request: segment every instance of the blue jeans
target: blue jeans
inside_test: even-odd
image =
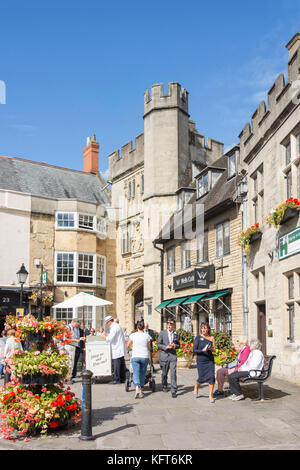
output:
[[[133,381],[135,386],[138,386],[142,388],[144,386],[147,367],[149,359],[147,358],[143,358],[135,357],[131,359],[131,363],[133,372]]]

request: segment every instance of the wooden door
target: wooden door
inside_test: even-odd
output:
[[[264,355],[266,355],[266,313],[265,304],[261,304],[257,306],[258,310],[258,329],[257,327],[258,335],[258,339],[261,341],[262,345],[262,349],[261,349]]]

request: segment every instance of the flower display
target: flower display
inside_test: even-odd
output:
[[[27,440],[27,436],[37,431],[46,436],[48,429],[56,428],[67,423],[70,418],[77,422],[81,413],[80,400],[76,399],[70,389],[64,390],[63,382],[69,371],[69,363],[67,355],[60,354],[56,344],[63,345],[70,342],[70,331],[64,322],[60,322],[48,317],[39,322],[33,315],[27,315],[22,318],[17,318],[10,314],[6,319],[6,329],[14,327],[16,331],[16,341],[23,341],[29,350],[15,350],[14,354],[6,360],[7,368],[11,373],[11,381],[0,388],[0,432],[3,438],[10,439],[17,433]],[[31,341],[30,336],[37,336],[39,342]]]
[[[181,328],[176,331],[179,336],[180,346],[181,347],[176,350],[176,353],[177,357],[187,357],[192,355],[193,353],[193,344],[194,338],[193,334]]]
[[[18,379],[25,376],[38,374],[45,375],[56,375],[61,380],[65,378],[68,372],[68,360],[66,356],[62,356],[56,351],[52,352],[46,351],[41,352],[39,351],[16,351],[9,363],[14,376]]]
[[[6,316],[5,321],[5,330],[7,331],[11,329],[15,329],[16,328],[17,318],[14,314],[10,312],[9,315]]]
[[[260,229],[259,223],[255,223],[255,224],[248,228],[244,231],[241,231],[239,236],[238,239],[238,244],[242,247],[247,259],[249,255],[250,251],[250,246],[251,238],[254,233],[260,233],[261,231],[261,227]]]
[[[46,435],[48,428],[54,428],[66,423],[70,417],[75,422],[80,421],[81,407],[81,403],[68,388],[67,391],[62,384],[58,385],[49,385],[42,388],[41,393],[38,394],[35,387],[28,387],[16,382],[9,382],[8,384],[0,388],[0,417],[1,421],[0,428],[0,432],[5,439],[12,439],[15,433],[25,436],[33,433],[39,431],[42,435]]]
[[[25,341],[29,333],[41,333],[45,339],[46,334],[50,334],[56,339],[67,345],[70,341],[70,331],[66,326],[65,322],[56,320],[49,317],[46,317],[43,321],[39,321],[32,315],[29,314],[20,319],[17,319],[16,324],[16,337],[17,339]]]
[[[220,365],[231,362],[235,359],[238,354],[237,349],[233,346],[232,342],[231,337],[228,333],[226,333],[219,331],[212,332],[214,337],[216,346],[216,350],[217,351],[213,352],[215,364]]]
[[[271,212],[265,219],[269,226],[273,225],[276,228],[278,228],[282,219],[283,218],[285,213],[288,208],[300,210],[300,203],[298,199],[296,198],[292,198],[292,197],[281,203],[276,207]]]
[[[54,295],[52,292],[49,292],[42,295],[42,305],[47,306],[51,305],[53,303]],[[35,304],[37,304],[38,301],[41,297],[39,292],[35,292],[28,298]]]

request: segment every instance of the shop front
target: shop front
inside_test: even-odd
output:
[[[185,296],[167,299],[157,306],[155,310],[160,313],[165,325],[168,318],[172,318],[176,320],[176,327],[184,328],[185,325],[190,325],[190,329],[194,334],[198,334],[202,322],[208,322],[213,330],[221,331],[232,334],[232,319],[231,304],[232,288],[227,289],[201,292],[190,294],[186,294]]]

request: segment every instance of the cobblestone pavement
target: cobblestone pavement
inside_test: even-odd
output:
[[[265,398],[272,398],[263,402],[255,402],[251,400],[257,397],[257,384],[243,384],[245,400],[234,403],[226,397],[216,400],[215,404],[209,404],[207,385],[200,386],[198,399],[193,398],[193,388],[197,372],[195,368],[178,370],[178,398],[172,398],[170,393],[163,393],[161,389],[160,371],[156,365],[158,371],[155,375],[157,390],[153,393],[145,386],[145,397],[141,399],[134,399],[134,391],[126,392],[124,385],[113,385],[103,382],[92,384],[93,422],[93,435],[95,439],[91,441],[83,441],[79,439],[81,433],[80,424],[60,432],[52,433],[46,438],[34,437],[27,442],[17,440],[13,443],[0,439],[0,449],[21,450],[114,450],[118,449],[173,450],[214,449],[231,450],[235,449],[290,450],[300,449],[300,387],[272,377],[265,385]],[[71,388],[80,399],[82,391],[81,382],[79,377]]]

